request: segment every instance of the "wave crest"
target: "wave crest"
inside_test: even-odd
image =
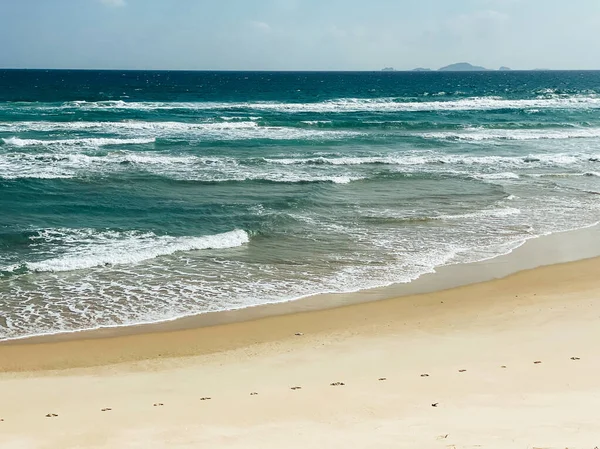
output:
[[[25,270],[37,272],[60,272],[87,269],[108,265],[126,265],[137,264],[152,259],[177,253],[198,250],[234,248],[248,243],[250,239],[249,234],[241,229],[219,234],[196,237],[159,236],[151,232],[129,231],[125,232],[113,231],[100,231],[93,229],[49,229],[40,232],[30,238],[30,240],[43,242],[55,246],[56,252],[61,254],[41,261],[19,263],[9,267],[0,268],[0,271],[17,273]]]

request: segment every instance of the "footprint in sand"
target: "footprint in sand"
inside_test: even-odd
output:
[[[345,386],[345,383],[341,382],[333,382],[335,383],[331,383],[330,386]]]

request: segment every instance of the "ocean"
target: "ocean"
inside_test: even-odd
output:
[[[530,238],[590,226],[600,221],[600,72],[550,72],[390,73],[78,71],[0,70],[0,340],[168,320],[184,316],[292,300],[320,293],[347,292],[409,282],[444,265],[478,261],[508,253]]]

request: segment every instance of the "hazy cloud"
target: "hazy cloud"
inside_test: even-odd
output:
[[[253,29],[264,33],[270,33],[271,31],[271,27],[268,23],[260,21],[251,21],[250,24]]]

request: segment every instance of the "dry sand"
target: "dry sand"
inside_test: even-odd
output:
[[[0,449],[135,448],[372,448],[593,448],[600,445],[600,258],[523,271],[503,279],[433,293],[192,330],[62,342],[6,344],[0,346]]]

